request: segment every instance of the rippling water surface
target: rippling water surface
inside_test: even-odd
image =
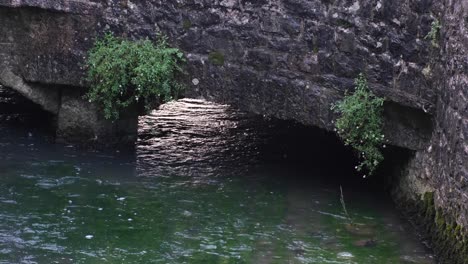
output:
[[[343,182],[346,205],[355,225],[350,225],[342,210],[339,186],[332,174],[341,172],[319,157],[310,160],[305,166],[281,145],[285,136],[294,138],[284,126],[276,126],[270,121],[240,113],[225,106],[212,104],[197,100],[184,100],[168,104],[140,120],[140,139],[135,153],[105,153],[81,151],[65,146],[53,145],[40,133],[28,128],[0,125],[0,263],[373,263],[433,263],[432,257],[385,199],[363,192]]]

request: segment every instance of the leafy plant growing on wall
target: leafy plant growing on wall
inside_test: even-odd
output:
[[[89,51],[87,63],[88,69],[88,80],[91,86],[86,96],[90,102],[95,102],[103,107],[104,115],[106,119],[117,119],[124,109],[132,105],[144,105],[148,111],[156,103],[161,103],[178,97],[182,87],[176,80],[177,75],[183,71],[180,66],[185,60],[183,54],[179,49],[169,47],[165,38],[160,36],[156,44],[149,40],[131,41],[116,37],[109,33],[96,41],[93,48]]]
[[[382,114],[384,99],[376,96],[369,90],[367,81],[362,73],[355,80],[356,90],[351,94],[346,93],[343,100],[332,106],[332,110],[339,114],[339,118],[335,121],[335,129],[340,138],[342,139],[345,145],[350,146],[357,152],[361,162],[356,168],[359,172],[366,168],[370,175],[374,174],[375,170],[384,158],[380,148],[382,147],[384,142]]]
[[[439,32],[441,28],[440,20],[436,19],[431,23],[431,29],[426,36],[425,39],[427,39],[431,40],[431,43],[433,47],[438,47]]]

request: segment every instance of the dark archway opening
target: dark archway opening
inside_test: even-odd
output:
[[[186,175],[198,177],[207,177],[223,175],[246,175],[267,173],[270,177],[277,177],[280,181],[285,179],[294,184],[309,186],[323,185],[338,191],[341,185],[345,190],[351,190],[355,193],[365,193],[374,199],[390,200],[391,186],[398,181],[397,175],[402,171],[413,154],[410,150],[389,146],[383,149],[385,159],[375,174],[364,178],[365,172],[358,172],[355,168],[359,161],[350,147],[346,147],[335,133],[295,122],[263,117],[242,112],[225,105],[216,104],[200,100],[184,99],[179,101],[165,104],[151,114],[140,118],[139,133],[139,140],[137,144],[137,156],[141,167],[153,174]]]
[[[358,190],[381,195],[388,195],[390,188],[395,177],[403,168],[412,155],[412,151],[407,149],[391,146],[387,146],[383,150],[385,158],[374,175],[370,176],[363,172],[358,172],[355,168],[359,161],[351,148],[345,146],[335,133],[314,127],[306,126],[292,121],[288,121],[272,119],[270,132],[269,139],[262,149],[262,156],[263,162],[269,163],[280,168],[295,171],[297,175],[301,175],[305,178],[315,178],[307,172],[312,171],[325,177],[318,176],[321,181],[328,184],[345,185]]]
[[[359,162],[350,147],[346,147],[335,133],[318,128],[304,125],[296,122],[264,117],[242,112],[225,105],[221,105],[201,100],[184,99],[163,105],[149,115],[140,118],[139,127],[139,140],[137,144],[137,155],[143,157],[143,163],[147,162],[155,169],[160,169],[166,173],[178,174],[180,168],[190,167],[190,175],[234,173],[266,168],[294,178],[299,181],[321,182],[330,185],[345,185],[363,192],[388,194],[394,175],[401,171],[413,153],[409,150],[388,145],[383,151],[385,158],[375,175],[364,177],[365,173],[356,171],[355,167]]]
[[[0,120],[1,128],[10,130],[8,133],[13,133],[24,136],[29,136],[32,134],[39,134],[51,139],[54,137],[55,130],[56,118],[52,113],[46,111],[40,106],[32,102],[17,92],[10,88],[6,87],[0,85]]]

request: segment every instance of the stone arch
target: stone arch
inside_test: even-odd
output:
[[[53,114],[57,116],[60,108],[60,90],[56,87],[48,87],[44,85],[29,83],[25,82],[22,77],[17,75],[7,67],[4,67],[0,72],[0,84],[4,86],[12,89],[16,91],[31,101],[41,106],[44,110]]]

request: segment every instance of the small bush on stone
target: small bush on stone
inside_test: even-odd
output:
[[[431,29],[427,35],[426,35],[425,39],[427,39],[431,40],[431,43],[433,47],[438,47],[439,32],[441,28],[440,20],[436,19],[432,22],[431,27]]]
[[[110,119],[117,119],[123,110],[133,104],[143,104],[148,111],[156,103],[160,103],[171,100],[179,95],[182,86],[176,80],[176,75],[182,72],[180,65],[185,61],[183,54],[180,50],[168,46],[166,39],[162,37],[155,43],[148,40],[131,41],[116,37],[111,34],[106,34],[103,38],[96,41],[94,47],[89,51],[87,63],[88,71],[88,80],[91,86],[86,96],[90,102],[95,102],[102,106],[105,118]]]
[[[335,130],[339,136],[344,141],[344,145],[348,145],[355,149],[361,161],[356,168],[359,172],[366,168],[370,175],[374,174],[375,170],[384,158],[380,149],[383,145],[384,141],[382,115],[384,99],[376,96],[369,90],[367,81],[361,73],[355,81],[356,88],[353,94],[346,94],[343,100],[332,106],[332,110],[340,115],[335,124]]]

